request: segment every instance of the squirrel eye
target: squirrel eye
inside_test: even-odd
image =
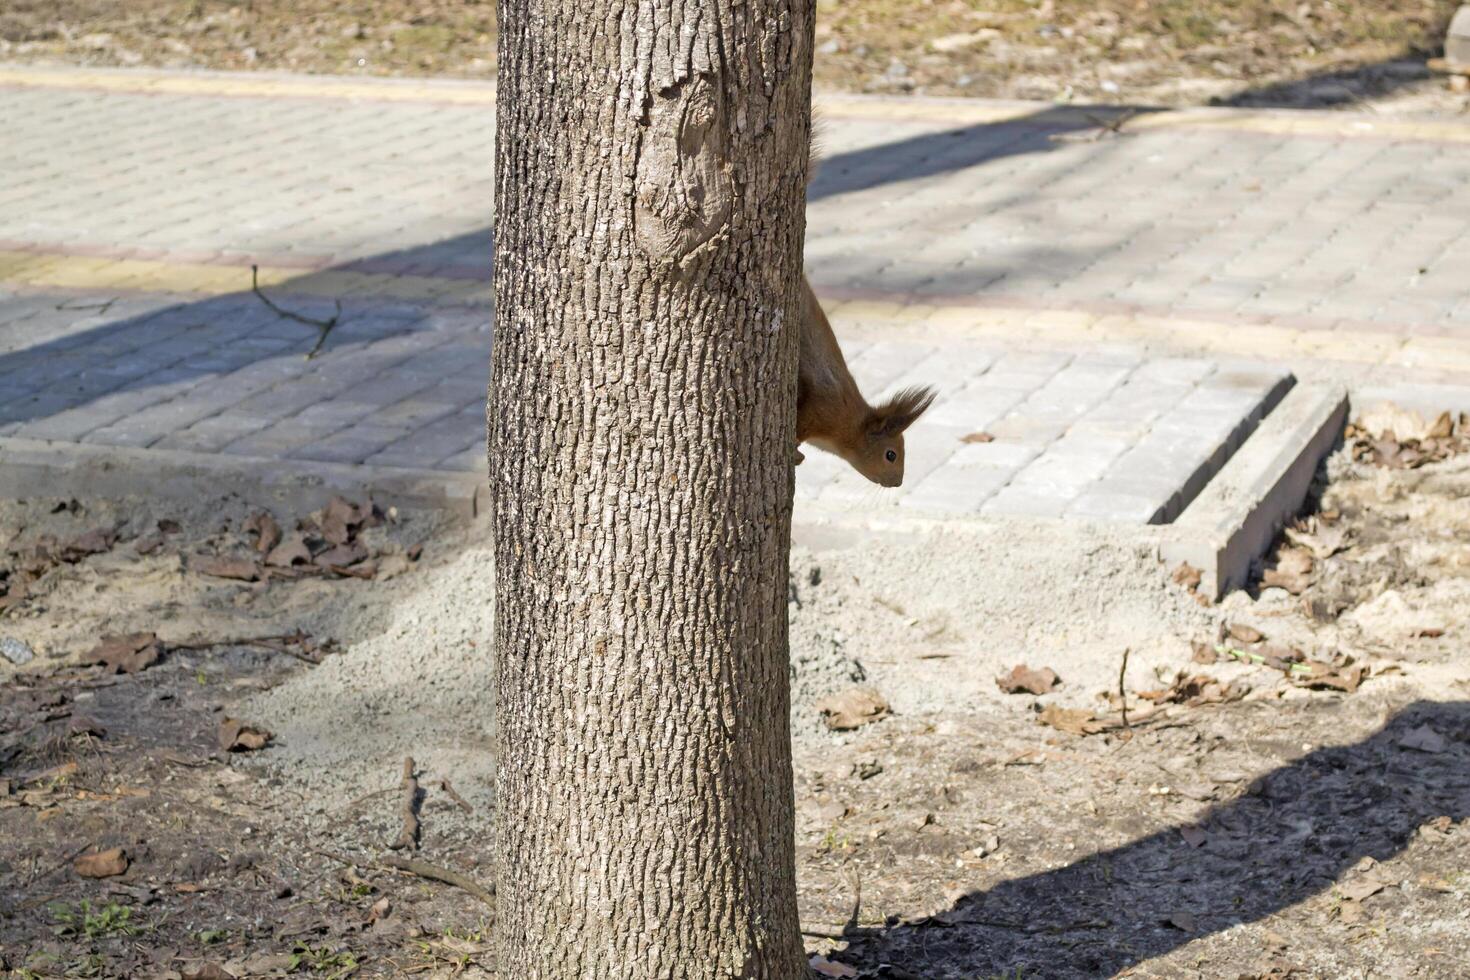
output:
[[[885,457],[888,462],[894,462],[897,458],[896,450],[890,449],[885,452]]]

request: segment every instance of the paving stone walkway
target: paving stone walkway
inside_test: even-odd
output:
[[[812,452],[797,474],[800,499],[935,512],[997,512],[1171,521],[1290,384],[1293,359],[1325,356],[1377,368],[1470,372],[1470,123],[1400,122],[1340,114],[1209,111],[1144,114],[1110,135],[1093,112],[1025,103],[826,98],[825,163],[812,189],[807,257],[812,277],[842,332],[856,374],[871,394],[913,382],[938,384],[943,396],[911,438],[906,487],[880,494],[834,459]],[[488,284],[492,229],[493,89],[471,84],[141,72],[0,69],[0,402],[0,440],[36,440],[239,457],[287,467],[321,461],[457,473],[481,470],[484,395],[491,331]],[[344,297],[344,316],[318,359],[302,359],[315,331],[276,316],[248,292],[253,263],[263,285],[297,310],[321,316]]]

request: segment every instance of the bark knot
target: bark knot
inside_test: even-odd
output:
[[[635,233],[642,248],[652,259],[681,264],[728,227],[736,196],[730,164],[730,126],[721,90],[707,75],[697,75],[655,93],[640,140],[636,178]]]

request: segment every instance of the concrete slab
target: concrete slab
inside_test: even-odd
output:
[[[1300,385],[1290,392],[1195,501],[1188,506],[1162,539],[1161,554],[1167,563],[1187,562],[1204,573],[1200,590],[1215,598],[1248,582],[1252,561],[1264,552],[1286,521],[1299,510],[1321,461],[1340,442],[1348,411],[1347,391],[1338,385]]]

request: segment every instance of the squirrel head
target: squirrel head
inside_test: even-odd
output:
[[[904,431],[933,403],[935,391],[928,387],[911,387],[902,390],[883,404],[870,410],[863,424],[862,439],[849,463],[869,480],[882,486],[893,488],[902,485],[904,472]]]

